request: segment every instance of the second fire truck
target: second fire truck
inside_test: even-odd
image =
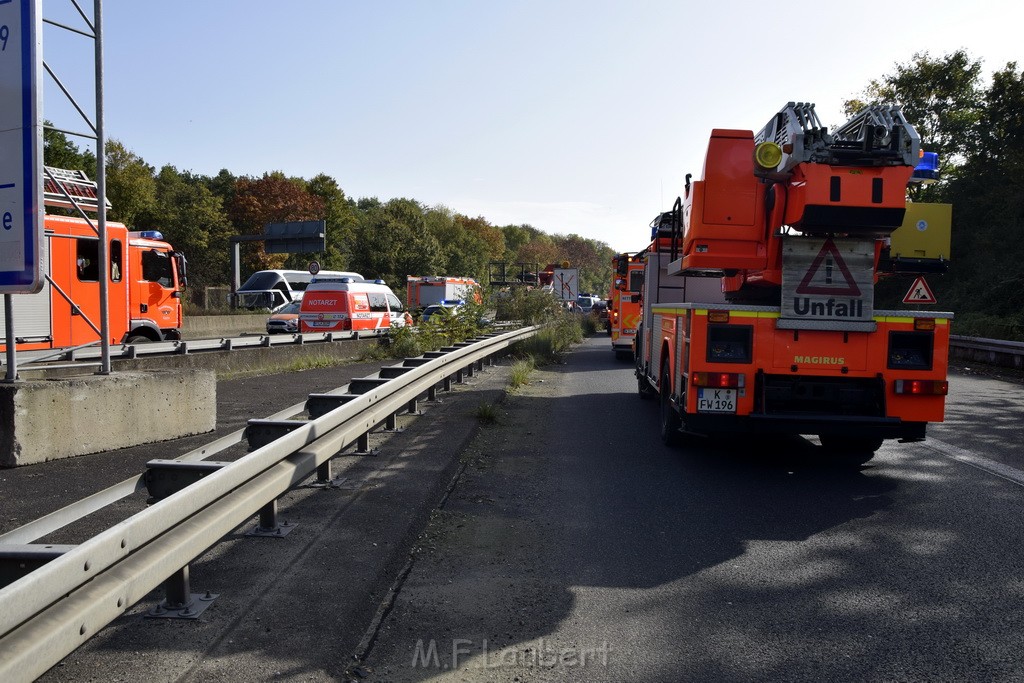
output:
[[[641,298],[644,279],[644,263],[641,258],[641,254],[622,253],[612,257],[612,283],[609,296],[608,324],[612,348],[618,359],[632,359],[634,339],[639,326],[642,312],[641,305]]]

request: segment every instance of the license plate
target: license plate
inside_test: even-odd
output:
[[[698,412],[707,413],[735,413],[736,409],[737,389],[729,389],[699,388],[698,397],[698,404],[697,408]]]

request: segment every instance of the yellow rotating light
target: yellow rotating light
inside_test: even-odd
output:
[[[754,155],[755,164],[764,169],[771,169],[775,168],[781,163],[783,152],[780,146],[774,142],[767,141],[757,144]]]

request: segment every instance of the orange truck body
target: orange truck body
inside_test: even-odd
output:
[[[637,254],[622,253],[612,258],[613,269],[612,284],[609,297],[610,304],[608,322],[612,348],[616,358],[632,358],[634,340],[642,315],[641,303],[644,275],[644,264]]]
[[[410,311],[421,311],[431,305],[439,304],[443,301],[463,300],[468,302],[472,300],[478,303],[482,302],[479,283],[471,277],[427,276],[407,276],[407,306]]]
[[[50,278],[39,293],[13,295],[15,336],[18,351],[71,347],[100,342],[100,337],[87,320],[100,329],[99,241],[93,229],[81,218],[46,215],[45,220],[44,272]],[[182,322],[181,292],[184,275],[184,259],[156,232],[131,232],[122,224],[109,221],[106,225],[110,266],[107,276],[110,344],[132,341],[179,339]],[[7,340],[0,336],[0,350],[5,350]],[[7,314],[0,302],[0,321]]]
[[[651,244],[643,253],[645,262],[643,322],[635,347],[638,389],[642,398],[657,395],[661,403],[663,439],[670,444],[682,433],[716,434],[767,433],[819,436],[826,449],[871,455],[884,439],[923,440],[927,423],[943,421],[952,312],[874,309],[874,287],[880,274],[879,260],[893,233],[904,225],[907,185],[914,172],[920,141],[898,110],[882,112],[889,126],[871,125],[865,140],[850,123],[830,138],[823,128],[804,127],[798,145],[775,143],[794,132],[768,129],[782,124],[793,110],[814,118],[812,106],[790,104],[756,137],[751,131],[713,130],[701,180],[690,183],[672,211],[657,218]],[[806,156],[789,160],[794,149]]]

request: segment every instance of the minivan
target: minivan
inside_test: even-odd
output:
[[[398,298],[382,280],[371,281],[357,280],[347,277],[324,279],[319,275],[305,290],[299,314],[299,331],[306,333],[363,330],[386,330],[392,327],[402,327],[411,323],[411,318]]]
[[[263,308],[274,309],[282,304],[297,300],[315,278],[339,278],[346,277],[355,280],[363,280],[362,276],[356,272],[336,271],[321,271],[316,276],[306,271],[284,270],[263,270],[252,274],[234,295],[235,307],[248,309]]]

